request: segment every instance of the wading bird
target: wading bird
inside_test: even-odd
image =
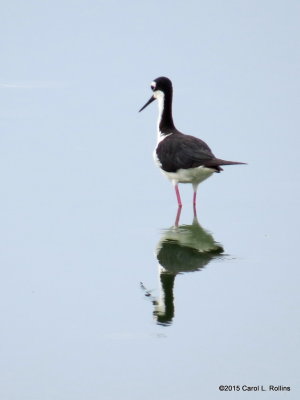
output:
[[[176,129],[173,121],[172,110],[172,104],[173,90],[171,80],[166,77],[160,77],[151,82],[151,88],[153,92],[152,96],[148,101],[139,111],[141,111],[156,99],[158,100],[157,143],[154,153],[154,157],[155,161],[161,170],[174,185],[177,198],[178,206],[182,208],[182,203],[178,186],[179,183],[192,183],[194,192],[193,199],[194,211],[196,207],[197,188],[199,184],[216,172],[218,173],[222,171],[221,166],[227,165],[246,164],[241,162],[227,161],[222,159],[216,158],[207,144],[199,138],[184,134]]]

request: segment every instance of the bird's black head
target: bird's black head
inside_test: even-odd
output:
[[[152,88],[153,92],[158,91],[158,90],[163,92],[165,94],[172,93],[172,83],[170,79],[166,77],[157,77],[151,84],[151,90]]]
[[[164,96],[170,98],[168,99],[172,99],[172,83],[170,79],[166,77],[159,77],[157,78],[151,82],[151,88],[153,92],[153,95],[148,101],[139,111],[141,111],[145,108],[157,98],[160,96]]]

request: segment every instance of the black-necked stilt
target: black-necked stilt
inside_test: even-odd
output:
[[[216,158],[207,144],[199,138],[184,134],[177,130],[174,124],[172,114],[172,98],[173,92],[171,80],[165,77],[160,77],[151,82],[151,88],[153,92],[153,96],[148,101],[139,111],[141,111],[157,98],[159,111],[157,127],[157,145],[154,154],[155,161],[164,173],[172,182],[175,188],[179,208],[182,206],[180,195],[178,187],[178,183],[192,183],[194,192],[193,201],[195,209],[196,203],[196,198],[198,185],[214,173],[222,171],[221,166],[225,165],[246,164],[241,162],[228,161]]]
[[[151,300],[154,306],[154,310],[153,314],[158,324],[167,326],[172,323],[175,313],[174,290],[175,279],[178,274],[202,270],[205,267],[214,259],[223,259],[224,250],[221,244],[215,241],[212,235],[199,224],[198,219],[194,217],[191,225],[181,225],[163,230],[163,232],[156,248],[156,255],[158,263],[158,269],[160,281],[160,293],[157,297],[152,294],[152,290],[148,290],[141,282],[141,287],[146,297]]]

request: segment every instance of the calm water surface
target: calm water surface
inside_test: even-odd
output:
[[[299,161],[299,2],[202,2],[196,1],[167,3],[143,2],[84,2],[33,2],[3,2],[0,30],[3,45],[0,86],[0,272],[0,355],[0,400],[151,400],[246,399],[299,399]],[[150,96],[150,81],[161,75],[168,75],[174,82],[174,119],[179,130],[203,138],[218,157],[247,162],[247,166],[232,166],[201,184],[198,193],[198,219],[193,216],[191,187],[181,185],[183,207],[178,226],[174,226],[177,214],[176,199],[172,187],[153,164],[151,155],[155,144],[156,103],[139,115],[138,110]],[[264,386],[265,392],[219,392],[219,385]],[[291,387],[288,393],[269,391],[269,385]]]
[[[178,227],[173,226],[176,216],[176,200],[172,188],[149,163],[149,174],[156,178],[138,190],[133,184],[129,192],[122,183],[103,190],[95,172],[88,176],[89,163],[71,182],[68,167],[61,172],[62,154],[58,153],[54,165],[52,150],[48,148],[31,159],[28,147],[20,147],[10,138],[8,145],[15,155],[7,154],[2,163],[10,162],[10,179],[3,184],[1,241],[2,275],[1,286],[2,346],[1,369],[3,398],[14,399],[22,398],[35,399],[83,399],[112,398],[136,399],[197,397],[200,393],[211,398],[222,397],[218,385],[273,385],[291,386],[290,398],[296,398],[298,343],[298,269],[296,253],[296,226],[293,221],[286,221],[284,210],[297,212],[297,205],[293,198],[276,198],[266,202],[247,188],[244,177],[250,178],[254,167],[229,168],[220,176],[214,177],[199,189],[198,220],[194,218],[191,203],[191,187],[182,187],[184,206]],[[15,156],[23,160],[22,167],[13,163]],[[274,398],[272,392],[264,392],[266,398]],[[222,198],[215,195],[223,191]]]

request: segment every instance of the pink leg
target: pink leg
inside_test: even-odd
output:
[[[179,191],[178,184],[175,185],[175,190],[178,203],[178,207],[180,207],[181,209],[182,205],[181,199]]]
[[[193,200],[193,205],[194,217],[197,218],[197,210],[196,206],[197,194],[197,189],[198,185],[196,186],[192,186],[194,187]]]
[[[196,204],[193,204],[193,206],[194,218],[197,218],[197,211]]]
[[[198,191],[194,191],[193,198],[193,204],[195,208],[196,206],[197,192]]]
[[[182,207],[178,206],[177,214],[176,216],[175,223],[175,227],[178,227],[181,213],[182,209]]]

